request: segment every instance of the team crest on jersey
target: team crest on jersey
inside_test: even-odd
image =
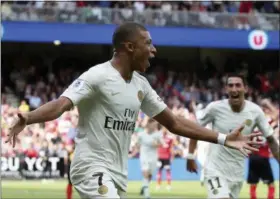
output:
[[[142,91],[140,89],[138,92],[138,98],[141,103],[144,97],[144,95]]]
[[[247,126],[251,126],[252,122],[252,120],[251,119],[247,119],[245,123],[246,123]]]
[[[104,185],[101,185],[98,189],[98,193],[102,195],[106,194],[107,192],[108,194],[108,187]]]

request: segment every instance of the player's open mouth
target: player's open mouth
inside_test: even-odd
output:
[[[239,94],[235,94],[237,95],[231,95],[231,98],[234,99],[238,99],[239,98]]]
[[[146,66],[149,67],[150,67],[151,63],[150,65],[152,59],[155,57],[149,57],[147,60],[148,65]]]

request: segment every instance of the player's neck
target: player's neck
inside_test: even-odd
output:
[[[129,60],[127,60],[125,56],[121,56],[121,54],[118,54],[114,53],[112,60],[111,58],[111,63],[114,68],[118,71],[125,81],[130,81],[132,77],[133,71],[132,67]]]
[[[229,100],[229,104],[233,112],[241,112],[244,108],[245,104],[245,100],[244,99],[240,105],[234,105],[230,103],[230,102]]]

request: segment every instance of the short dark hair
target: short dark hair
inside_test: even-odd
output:
[[[128,22],[124,23],[118,27],[116,29],[113,35],[112,42],[113,46],[115,49],[120,47],[120,45],[124,42],[131,40],[133,36],[137,33],[137,31],[141,30],[143,31],[147,31],[147,29],[142,25],[138,23],[132,22]]]
[[[236,77],[236,78],[240,78],[245,86],[246,84],[247,86],[247,82],[246,79],[244,75],[239,73],[230,73],[229,75],[228,73],[226,80],[226,84],[228,84],[228,82],[229,78]]]

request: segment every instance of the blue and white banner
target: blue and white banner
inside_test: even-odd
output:
[[[243,49],[266,50],[279,50],[279,31],[271,31],[253,30],[249,31],[245,30],[227,29],[216,29],[177,27],[147,27],[151,34],[154,44],[160,46],[171,46],[190,47],[213,48]],[[1,27],[2,41],[23,42],[53,42],[57,40],[63,43],[75,43],[98,44],[111,44],[113,32],[116,27],[115,25],[80,24],[68,23],[55,23],[33,22],[21,22],[3,21]]]
[[[63,158],[53,157],[49,157],[48,159],[36,158],[31,158],[27,157],[23,158],[15,157],[1,157],[1,177],[8,179],[19,179],[23,177],[27,179],[53,178],[62,178],[65,173],[65,167]],[[200,170],[198,174],[192,173],[186,171],[186,159],[175,159],[171,165],[172,179],[177,180],[195,181],[199,180]],[[128,159],[128,180],[135,181],[142,180],[142,174],[139,159]],[[270,161],[273,173],[275,180],[279,180],[279,164],[275,159],[271,158]],[[247,177],[248,173],[248,162],[247,160],[243,163],[247,166],[245,168],[245,172],[244,181]],[[165,179],[165,172],[163,172],[163,176]],[[156,172],[154,176],[154,180],[156,176]]]

